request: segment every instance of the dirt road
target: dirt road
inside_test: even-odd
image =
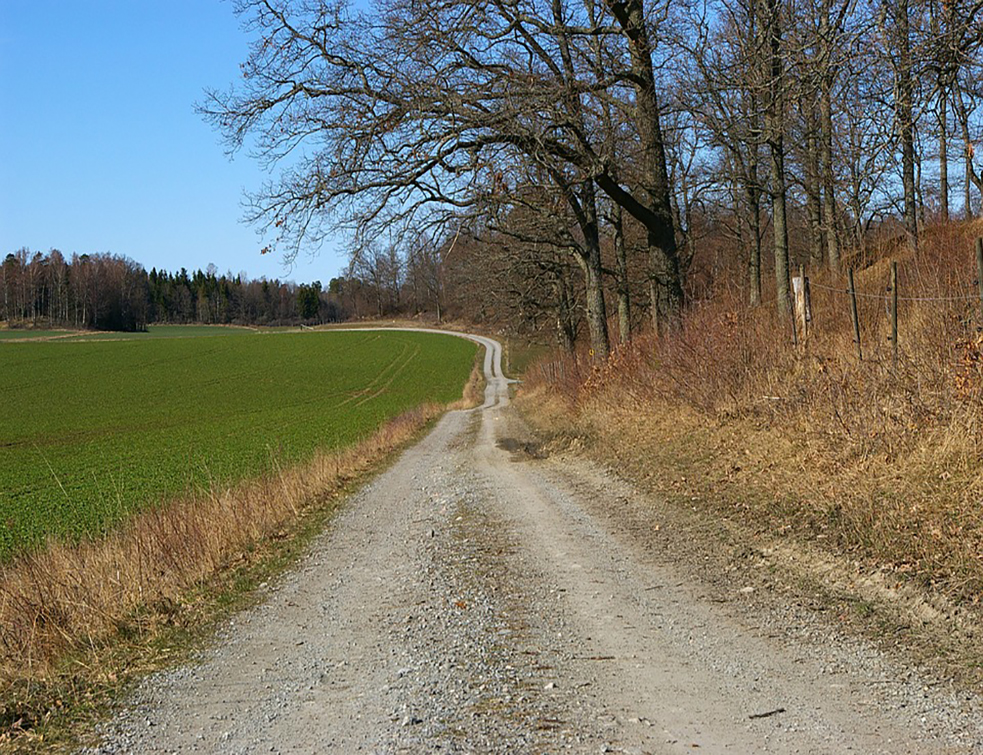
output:
[[[497,342],[481,339],[486,346],[487,401],[479,410],[449,413],[428,436],[355,496],[295,571],[270,588],[264,604],[230,622],[197,665],[150,677],[106,729],[104,742],[95,752],[347,753],[360,752],[548,752],[923,753],[983,751],[983,716],[975,699],[928,682],[800,606],[756,607],[755,587],[744,587],[726,596],[692,579],[692,571],[679,566],[657,526],[636,526],[647,503],[616,477],[573,458],[541,459],[510,405]],[[676,534],[673,548],[686,550],[685,534]],[[634,527],[618,512],[632,510]]]

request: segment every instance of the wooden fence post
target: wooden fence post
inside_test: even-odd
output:
[[[890,304],[891,335],[892,347],[892,365],[896,369],[898,360],[898,270],[896,261],[892,260],[890,267],[890,291],[891,289]]]
[[[863,360],[860,332],[853,268],[848,268],[848,283],[850,299],[851,316],[852,318],[855,342],[859,361]]]
[[[794,318],[794,324],[796,332],[796,343],[805,346],[808,336],[808,320],[806,282],[805,271],[804,266],[799,265],[799,276],[792,279],[793,288]]]

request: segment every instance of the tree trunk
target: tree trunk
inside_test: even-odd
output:
[[[897,59],[895,66],[896,86],[896,100],[895,111],[901,144],[902,158],[902,178],[904,201],[904,225],[909,248],[917,253],[918,245],[917,200],[916,193],[912,68],[912,59],[909,20],[908,0],[896,0],[894,5]]]
[[[595,357],[603,360],[608,358],[610,351],[610,343],[607,330],[607,317],[603,289],[603,269],[601,256],[596,198],[593,180],[589,179],[581,185],[580,203],[581,217],[580,221],[586,248],[577,257],[585,276],[586,311],[591,347]]]
[[[667,323],[673,328],[679,325],[684,301],[684,297],[670,201],[670,189],[652,60],[652,50],[647,30],[643,0],[604,0],[627,37],[635,91],[635,125],[640,138],[642,175],[640,183],[646,196],[648,212],[639,218],[646,227],[651,266]]]
[[[745,178],[745,191],[748,207],[748,223],[751,237],[748,257],[749,273],[750,304],[755,307],[762,302],[762,268],[761,255],[762,251],[761,204],[762,192],[759,179],[760,171],[760,146],[762,133],[761,129],[759,99],[752,83],[747,94],[750,106],[747,115],[750,126],[751,137],[748,144],[747,174]],[[756,39],[761,39],[756,13],[753,19]],[[756,7],[752,3],[751,10]]]
[[[939,180],[940,202],[940,213],[942,221],[947,223],[950,219],[948,165],[948,126],[946,93],[945,88],[940,86],[940,90],[938,107],[939,137]]]
[[[947,110],[949,55],[944,53],[935,60],[939,69],[937,80],[938,102],[936,115],[938,120],[939,134],[939,175],[940,217],[943,222],[948,222],[950,218],[949,195],[950,191],[948,173],[948,115]],[[939,9],[933,2],[930,6],[930,19],[931,33],[936,40],[943,39]],[[942,45],[943,49],[948,48],[948,43]]]
[[[821,194],[819,147],[814,113],[810,112],[807,118],[806,155],[804,175],[804,185],[806,196],[806,205],[809,228],[809,249],[810,263],[818,268],[824,262],[823,216]]]
[[[588,326],[592,348],[595,357],[601,360],[606,360],[610,352],[610,343],[607,331],[607,322],[606,309],[603,292],[603,273],[599,248],[593,248],[585,260],[586,306]]]
[[[591,254],[586,261],[586,274],[587,294],[586,298],[587,318],[594,357],[600,360],[606,360],[609,355],[609,341],[606,326],[606,314],[603,293],[603,274],[600,262],[600,255]]]
[[[607,331],[607,316],[603,292],[603,280],[595,183],[593,178],[588,178],[580,184],[579,193],[568,191],[567,198],[577,216],[586,244],[586,254],[580,257],[585,276],[587,317],[592,353],[599,359],[606,360],[610,352],[610,343]],[[563,101],[570,118],[581,130],[585,130],[583,107],[578,92],[567,87],[563,94]],[[558,38],[560,55],[567,75],[572,81],[575,76],[575,69],[567,38],[563,33]],[[553,18],[557,28],[563,29],[564,20],[560,0],[553,0],[552,7]]]
[[[749,226],[750,230],[748,263],[749,271],[750,304],[755,307],[761,303],[761,238],[760,215],[760,192],[756,185],[749,185],[746,191],[747,195]],[[755,180],[757,171],[755,166],[754,171]]]
[[[840,273],[840,252],[837,232],[835,186],[833,163],[832,85],[832,72],[827,72],[824,77],[820,101],[820,157],[824,198],[823,207],[823,217],[827,248],[827,259],[830,271],[835,274]]]
[[[760,48],[767,51],[767,61],[765,67],[768,83],[766,96],[765,119],[766,139],[769,147],[771,167],[771,190],[777,306],[782,313],[789,310],[791,305],[790,294],[789,262],[784,159],[784,75],[781,54],[781,25],[779,0],[763,0],[762,26],[766,45]]]
[[[964,143],[964,168],[965,180],[964,189],[965,193],[964,198],[965,215],[966,219],[971,219],[974,215],[972,204],[972,195],[971,190],[974,183],[983,193],[983,176],[978,177],[975,173],[973,166],[973,149],[969,127],[969,111],[965,104],[959,85],[956,84],[954,90],[954,104]]]
[[[923,171],[922,158],[922,154],[919,150],[915,150],[915,190],[917,217],[918,227],[923,228],[926,223],[926,211],[924,194],[922,190],[924,183],[922,180]]]
[[[603,360],[608,358],[610,349],[607,331],[606,311],[603,293],[603,273],[599,245],[589,245],[585,253],[578,250],[576,257],[584,275],[586,298],[586,316],[592,352],[592,357]]]
[[[572,354],[575,350],[576,330],[574,323],[573,313],[565,281],[558,276],[555,286],[558,304],[556,317],[557,335],[558,342],[565,352]]]
[[[967,148],[964,164],[965,180],[964,178],[965,190],[965,195],[964,199],[965,207],[965,215],[966,219],[972,219],[976,214],[973,207],[972,195],[972,191],[974,171],[972,165],[972,156]]]
[[[627,254],[623,228],[623,215],[620,206],[614,205],[612,212],[612,222],[617,271],[618,318],[620,344],[627,344],[631,338],[630,328],[631,318],[630,287]]]
[[[783,139],[779,137],[770,145],[772,174],[772,204],[776,292],[778,308],[783,312],[791,307],[790,292],[789,261],[786,198],[786,190],[784,172],[784,154]]]

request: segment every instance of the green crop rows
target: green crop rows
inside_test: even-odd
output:
[[[476,345],[455,337],[405,332],[313,332],[272,334],[227,330],[225,335],[107,341],[6,343],[0,347],[0,561],[19,549],[37,546],[49,537],[72,538],[102,533],[134,511],[192,489],[261,474],[279,465],[305,460],[318,448],[340,447],[358,441],[390,418],[427,400],[446,403],[459,397],[475,356]]]

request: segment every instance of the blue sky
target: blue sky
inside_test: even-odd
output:
[[[313,259],[303,253],[289,270],[276,257],[259,255],[263,242],[256,229],[241,223],[243,190],[257,188],[267,175],[243,152],[230,162],[215,132],[193,110],[205,87],[225,88],[233,82],[247,53],[247,39],[229,3],[221,0],[0,0],[0,256],[25,246],[43,253],[54,247],[67,254],[105,252],[129,256],[148,268],[203,268],[213,262],[220,271],[325,283],[347,263],[335,248],[326,244]]]

